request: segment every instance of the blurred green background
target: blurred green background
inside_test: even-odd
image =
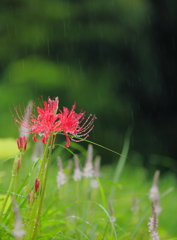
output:
[[[144,160],[143,164],[147,167],[169,169],[175,171],[177,152],[176,143],[177,137],[177,109],[176,102],[177,98],[176,67],[177,13],[177,5],[176,0],[97,0],[52,0],[48,1],[32,0],[22,0],[12,1],[0,1],[0,94],[1,98],[0,105],[0,138],[18,137],[18,131],[14,124],[9,109],[21,102],[27,104],[29,100],[37,100],[42,94],[44,98],[59,96],[60,100],[60,108],[65,107],[71,108],[73,102],[77,101],[77,112],[83,109],[90,113],[95,113],[98,118],[95,123],[95,128],[88,139],[121,153],[124,136],[129,127],[133,127],[130,150],[132,152],[138,152]],[[112,163],[117,156],[103,149],[97,149],[105,163]]]

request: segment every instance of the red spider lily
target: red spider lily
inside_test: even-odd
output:
[[[91,130],[92,130],[94,126],[93,123],[96,118],[96,117],[94,114],[92,118],[90,117],[93,115],[90,114],[86,121],[81,125],[80,125],[83,121],[86,113],[81,111],[79,114],[75,113],[76,103],[74,103],[70,112],[68,109],[68,108],[63,107],[63,113],[60,109],[60,113],[58,114],[59,118],[59,130],[65,134],[67,143],[66,143],[65,147],[69,147],[70,143],[70,139],[77,142],[81,141],[84,139],[76,140],[72,138],[74,137],[79,137],[77,138],[84,137],[85,140],[89,135],[88,135]],[[70,134],[74,136],[70,136],[67,134]],[[89,120],[90,118],[90,122]]]
[[[17,117],[13,116],[14,120],[21,126],[27,129],[30,129],[30,132],[34,134],[32,139],[37,142],[36,137],[38,135],[42,136],[42,143],[46,143],[49,136],[52,133],[56,135],[57,133],[62,132],[65,134],[67,142],[65,146],[69,148],[70,140],[76,141],[82,141],[83,139],[76,140],[72,137],[79,137],[77,138],[84,137],[85,140],[89,136],[88,133],[94,128],[93,123],[96,118],[95,114],[91,119],[91,114],[81,126],[85,116],[85,112],[75,113],[76,104],[75,102],[70,111],[68,108],[63,107],[63,113],[60,109],[57,115],[58,105],[58,97],[56,97],[54,101],[48,98],[48,102],[43,101],[43,108],[36,107],[38,115],[34,115],[29,109],[24,111],[26,114],[26,111],[30,111],[28,122],[25,121],[24,117],[20,117],[22,114],[21,108],[14,107]],[[69,136],[70,133],[73,136]]]
[[[56,132],[58,131],[57,127],[57,123],[58,117],[56,113],[58,109],[58,97],[56,97],[55,100],[50,100],[52,99],[48,98],[48,102],[43,101],[43,108],[37,107],[34,105],[35,109],[37,109],[38,116],[32,114],[31,109],[24,110],[24,115],[19,105],[18,107],[14,106],[14,107],[16,114],[16,116],[12,115],[16,123],[25,128],[30,130],[30,133],[34,133],[33,140],[37,142],[36,137],[37,134],[44,137],[42,137],[42,142],[45,144],[51,132],[57,133]],[[25,116],[28,111],[29,120],[25,121]]]

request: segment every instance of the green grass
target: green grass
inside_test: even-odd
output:
[[[57,189],[56,177],[58,169],[57,162],[53,159],[50,167],[47,185],[47,189],[45,199],[40,228],[37,239],[53,239],[58,240],[63,239],[88,240],[108,240],[116,239],[123,240],[130,239],[143,240],[150,239],[147,226],[149,217],[151,216],[151,204],[148,198],[148,194],[152,183],[152,179],[148,177],[148,170],[137,164],[131,163],[131,159],[128,159],[128,163],[121,164],[120,161],[125,161],[120,159],[118,163],[122,168],[118,170],[116,165],[101,166],[101,175],[99,178],[99,188],[92,188],[90,184],[91,179],[85,178],[76,183],[72,178],[73,168],[68,171],[66,154],[63,151],[60,155],[64,162],[65,170],[68,180],[60,189]],[[177,208],[176,205],[177,194],[175,177],[170,171],[160,177],[158,185],[161,197],[161,203],[162,211],[158,217],[159,221],[158,231],[161,239],[177,239],[177,227],[176,229],[177,216],[175,212]],[[33,186],[34,180],[38,169],[38,165],[31,167],[35,164],[26,157],[23,161],[19,182],[23,187],[17,200],[22,218],[24,217],[28,202],[26,198],[30,190]],[[9,160],[0,164],[0,195],[4,194],[8,187],[10,180],[13,161]],[[115,222],[110,221],[112,218],[108,201],[110,202],[114,212]],[[84,166],[84,157],[80,154],[81,165]],[[2,239],[14,239],[10,236]],[[115,176],[115,172],[119,173],[118,177]]]

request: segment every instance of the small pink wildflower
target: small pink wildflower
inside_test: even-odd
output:
[[[89,144],[88,146],[87,157],[85,165],[83,169],[83,171],[82,175],[87,178],[92,178],[93,176],[93,172],[94,174],[92,159],[93,161],[93,145]]]
[[[59,170],[57,174],[57,181],[56,179],[58,187],[59,188],[66,183],[67,179],[65,174],[63,170],[63,167],[61,158],[58,156],[57,158],[59,169]]]
[[[73,178],[75,182],[78,181],[80,181],[82,177],[82,173],[80,169],[79,163],[79,159],[77,155],[74,155],[74,160],[75,166]]]
[[[57,96],[53,101],[49,97],[47,102],[43,101],[43,108],[34,106],[37,111],[38,115],[37,116],[32,113],[31,109],[24,110],[24,115],[21,109],[22,108],[14,106],[15,112],[17,116],[13,115],[14,121],[24,128],[29,130],[29,132],[34,134],[32,138],[35,141],[37,141],[36,137],[38,135],[42,136],[42,143],[46,143],[48,138],[51,133],[56,134],[60,132],[63,132],[66,138],[67,143],[66,143],[65,147],[69,147],[70,143],[70,140],[78,142],[84,139],[75,140],[74,137],[78,138],[83,137],[85,140],[89,136],[88,134],[94,127],[93,123],[97,116],[90,114],[86,121],[81,125],[83,121],[86,113],[82,111],[78,114],[75,112],[76,104],[75,102],[71,110],[65,107],[64,107],[62,112],[60,109],[58,115],[57,113],[58,109],[58,105],[59,101]],[[29,121],[25,121],[25,116],[28,110]]]

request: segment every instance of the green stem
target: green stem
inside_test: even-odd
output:
[[[37,223],[39,223],[42,209],[45,193],[47,180],[47,179],[50,163],[51,156],[52,152],[53,145],[54,145],[55,136],[51,135],[49,141],[50,142],[51,140],[51,143],[49,143],[50,148],[49,150],[47,162],[47,165],[45,169],[44,176],[43,189],[41,197],[40,202],[37,218]],[[33,235],[32,240],[35,240],[37,232],[37,225],[36,223]]]
[[[45,178],[44,180],[42,193],[40,201],[39,206],[37,217],[36,222],[39,223],[41,215],[41,214],[43,203],[45,193],[47,180],[48,173],[50,162],[50,157],[47,162],[47,164],[45,174]],[[38,225],[36,224],[34,228],[33,237],[32,235],[32,240],[35,240],[36,239],[37,229]]]
[[[25,224],[26,234],[24,237],[24,239],[30,239],[30,234],[32,226],[33,228],[35,216],[36,215],[34,211],[36,203],[34,203],[35,194],[34,189],[31,193],[29,206],[28,210],[26,214]],[[41,160],[38,175],[37,177],[40,181],[40,191],[42,184],[43,186],[43,181],[42,183],[44,172],[45,166],[47,159],[49,144],[49,140],[48,140],[44,151],[43,156]],[[39,195],[38,198],[40,197]],[[28,233],[29,231],[29,235]]]
[[[18,154],[15,158],[12,170],[12,176],[8,191],[7,192],[6,196],[2,205],[1,211],[0,214],[0,218],[2,219],[5,208],[6,208],[7,202],[12,191],[15,193],[16,193],[17,189],[18,178],[18,174],[19,172],[17,168],[18,168],[18,158],[19,160]]]
[[[41,215],[42,207],[44,199],[46,187],[48,171],[49,169],[50,160],[52,152],[52,148],[54,143],[53,141],[53,137],[52,133],[47,142],[43,156],[40,166],[37,178],[39,180],[40,184],[39,188],[37,193],[33,192],[36,190],[33,190],[32,197],[33,198],[34,198],[35,195],[37,199],[31,199],[31,201],[29,211],[30,215],[27,215],[26,218],[26,234],[24,238],[24,240],[32,240],[36,239],[37,230],[39,223]]]
[[[104,237],[100,240],[104,240],[106,235],[107,230],[109,225],[109,220],[108,222],[105,229],[103,236]]]

